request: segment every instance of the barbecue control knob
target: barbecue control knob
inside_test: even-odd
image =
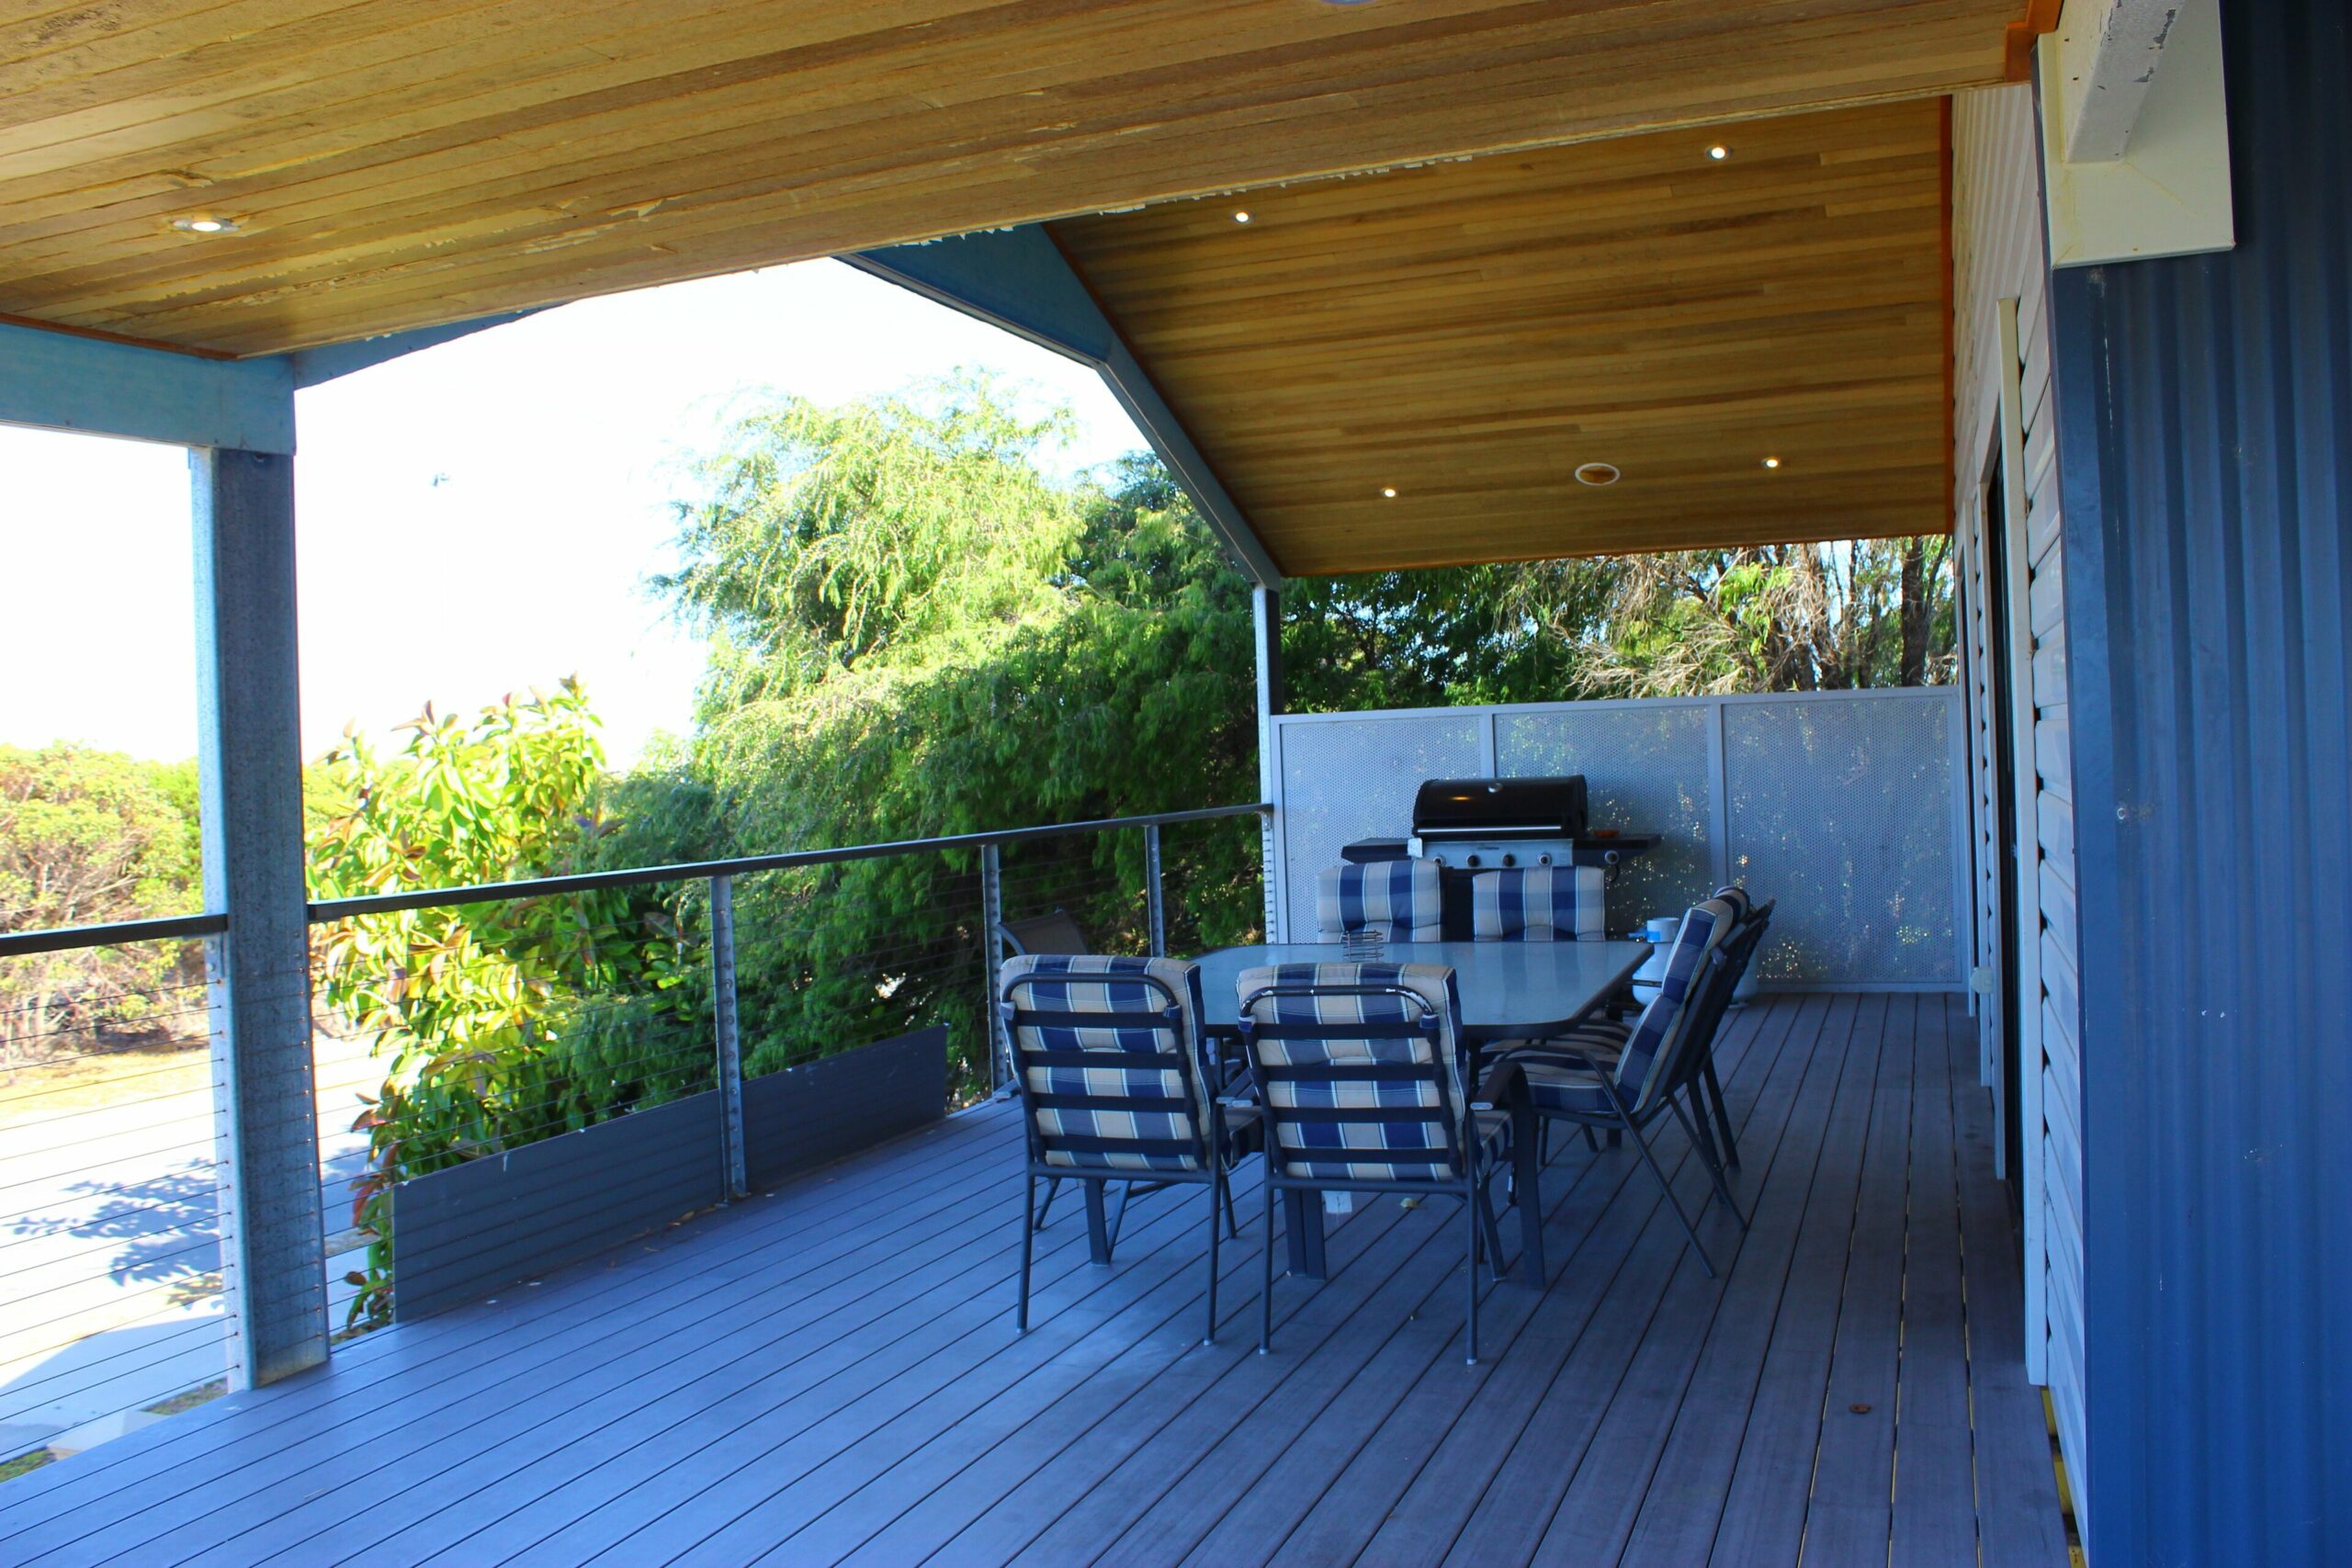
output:
[[[1506,867],[1510,867],[1516,865],[1516,858],[1514,854],[1507,853],[1502,856],[1502,864]]]
[[[1474,853],[1466,857],[1466,865],[1472,868],[1477,868],[1481,863],[1480,857]]]

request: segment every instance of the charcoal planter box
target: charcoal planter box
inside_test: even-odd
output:
[[[708,1091],[399,1184],[394,1192],[396,1315],[405,1321],[446,1310],[609,1249],[725,1198],[718,1096]],[[788,1179],[942,1119],[945,1110],[946,1032],[935,1027],[745,1080],[743,1091],[747,1178],[754,1189]]]

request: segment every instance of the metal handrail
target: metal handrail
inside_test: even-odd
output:
[[[0,934],[0,959],[144,942],[193,938],[223,934],[228,929],[228,917],[220,912]]]
[[[667,865],[600,872],[453,888],[407,891],[312,902],[307,906],[308,920],[318,923],[359,916],[480,902],[586,892],[618,886],[736,876],[767,870],[824,864],[948,849],[993,847],[1041,839],[1272,813],[1270,802],[1239,805]],[[0,958],[143,942],[223,934],[231,926],[228,913],[216,913],[0,934]]]

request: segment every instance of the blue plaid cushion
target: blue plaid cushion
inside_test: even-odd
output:
[[[1715,889],[1710,897],[1727,903],[1732,908],[1736,920],[1744,922],[1753,911],[1753,900],[1745,889],[1735,884],[1728,884]]]
[[[1531,1100],[1539,1110],[1561,1111],[1582,1114],[1605,1116],[1611,1112],[1608,1099],[1595,1070],[1569,1065],[1566,1060],[1521,1057],[1513,1057],[1521,1063]],[[1607,1064],[1597,1064],[1599,1070],[1607,1071]]]
[[[1670,1064],[1690,1014],[1689,1004],[1702,964],[1738,922],[1731,903],[1714,897],[1690,907],[1683,919],[1658,992],[1634,1024],[1618,1060],[1616,1080],[1628,1103],[1637,1106],[1662,1082],[1660,1069]]]
[[[1540,942],[1567,940],[1601,941],[1605,934],[1605,877],[1597,866],[1540,866],[1477,873],[1473,878],[1473,933],[1476,940]]]
[[[1522,1042],[1504,1048],[1502,1055],[1523,1063],[1561,1056],[1613,1066],[1621,1057],[1634,1025],[1629,1022],[1598,1019],[1590,1020],[1565,1032],[1538,1041]]]
[[[1351,1037],[1342,1032],[1313,1040],[1259,1038],[1256,1054],[1268,1066],[1306,1069],[1306,1077],[1272,1080],[1261,1087],[1279,1124],[1283,1174],[1304,1178],[1374,1180],[1442,1179],[1460,1173],[1444,1160],[1446,1100],[1430,1081],[1357,1082],[1316,1079],[1317,1066],[1439,1064],[1446,1076],[1453,1114],[1464,1104],[1459,1055],[1460,1002],[1453,971],[1445,966],[1339,963],[1270,965],[1247,969],[1238,978],[1238,996],[1257,1021],[1300,1023],[1417,1022],[1426,1012],[1439,1020],[1435,1051],[1426,1037]],[[1299,1122],[1278,1114],[1292,1108],[1424,1108],[1428,1118],[1374,1123]],[[1250,999],[1268,987],[1340,987],[1393,985],[1412,993],[1411,998],[1313,993]],[[1473,1134],[1485,1146],[1506,1135],[1507,1120],[1481,1116]],[[1425,1152],[1419,1160],[1383,1160],[1380,1153]]]
[[[1317,878],[1317,919],[1319,941],[1339,942],[1356,930],[1372,930],[1395,942],[1436,942],[1442,939],[1442,904],[1438,863],[1428,859],[1404,859],[1369,863],[1347,863],[1323,871]]]
[[[1176,960],[1126,956],[1041,954],[1014,956],[1002,966],[1003,985],[1032,976],[1035,982],[1008,992],[1022,1010],[1080,1013],[1158,1012],[1168,1005],[1160,992],[1130,977],[1148,974],[1174,992],[1179,1016],[1176,1032],[1162,1028],[1097,1028],[1080,1025],[1025,1026],[1013,1030],[1013,1045],[1023,1084],[1032,1094],[1070,1098],[1186,1098],[1185,1075],[1170,1068],[1122,1066],[1120,1055],[1187,1051],[1199,1067],[1192,1076],[1190,1113],[1069,1106],[1034,1111],[1040,1133],[1102,1139],[1199,1143],[1211,1124],[1208,1100],[1215,1088],[1199,1026],[1203,1012],[1198,965]],[[1202,1163],[1193,1154],[1114,1149],[1081,1156],[1048,1148],[1045,1162],[1055,1165],[1096,1165],[1136,1169],[1198,1169]],[[1102,1056],[1101,1066],[1045,1066],[1028,1060],[1036,1052],[1080,1053]]]

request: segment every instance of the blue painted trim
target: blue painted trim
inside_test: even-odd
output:
[[[0,321],[0,422],[199,447],[220,447],[284,455],[295,451],[294,369],[285,358],[228,361]]]
[[[284,357],[291,361],[294,386],[299,389],[310,387],[402,356],[537,314],[538,307],[296,352]]]
[[[1032,225],[842,256],[849,265],[1095,367],[1234,558],[1257,587],[1279,589],[1283,574],[1232,497],[1070,265],[1041,226]]]

